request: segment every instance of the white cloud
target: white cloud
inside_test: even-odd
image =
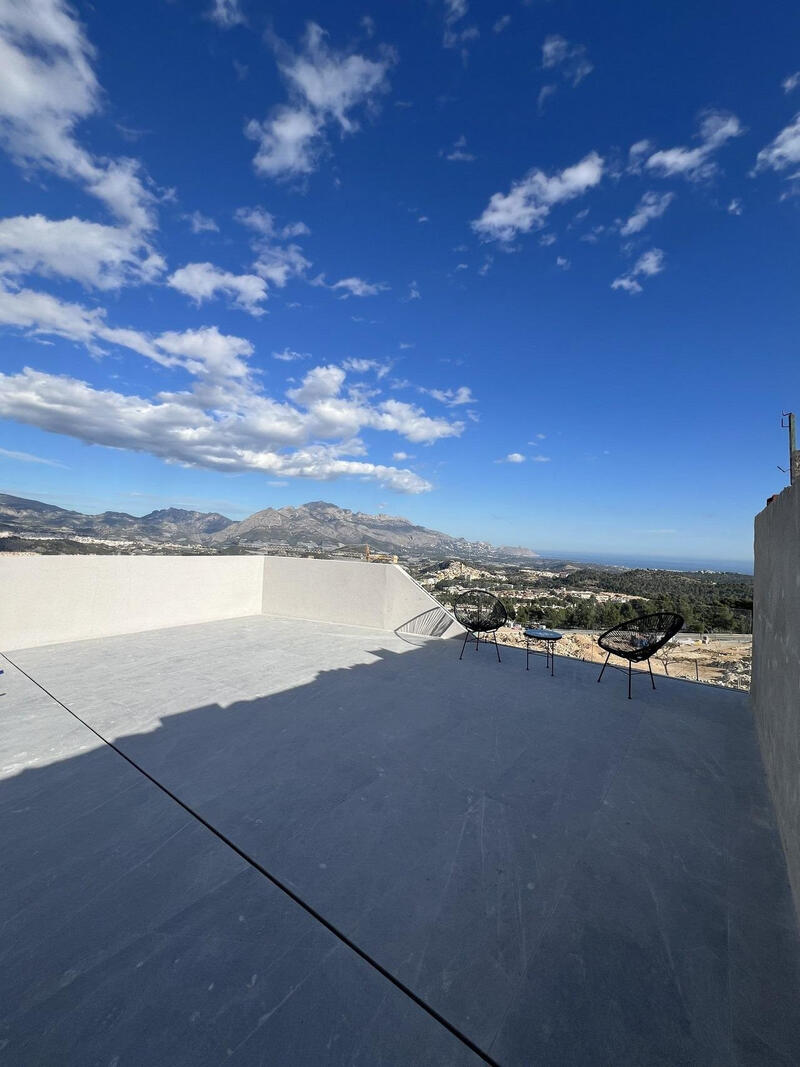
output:
[[[654,248],[642,254],[630,270],[617,278],[611,284],[611,288],[625,291],[631,294],[639,294],[643,288],[637,278],[642,277],[651,277],[661,272],[664,268],[664,252],[660,249]]]
[[[230,28],[237,25],[244,24],[246,20],[240,6],[240,0],[214,0],[212,9],[209,12],[209,17],[223,28]]]
[[[449,388],[444,390],[434,389],[420,388],[420,392],[430,396],[440,402],[448,406],[453,407],[477,403],[476,398],[472,395],[470,387],[461,386],[456,389]]]
[[[341,391],[347,375],[342,367],[328,365],[314,368],[307,373],[300,385],[286,392],[289,399],[307,410],[305,417],[307,427],[315,436],[351,438],[364,428],[397,432],[413,443],[431,444],[444,437],[459,436],[463,430],[463,423],[428,416],[420,407],[391,399],[372,404],[366,402],[363,395],[357,392],[349,396],[342,396]]]
[[[570,260],[566,257],[562,256],[558,256],[556,260],[556,265],[563,270],[567,270],[570,268],[571,264]]]
[[[259,173],[274,178],[288,178],[306,175],[314,171],[327,147],[326,129],[337,126],[341,134],[351,134],[359,128],[353,113],[359,109],[375,110],[379,96],[388,90],[388,72],[394,61],[394,54],[386,48],[381,51],[379,59],[371,60],[355,52],[337,52],[327,45],[325,32],[316,23],[308,23],[300,52],[295,52],[281,42],[275,41],[278,67],[289,89],[289,104],[278,107],[265,121],[250,120],[245,129],[246,135],[259,143],[253,165]]]
[[[267,299],[267,286],[263,278],[254,274],[244,274],[238,275],[221,269],[208,262],[188,264],[174,272],[167,280],[168,285],[188,296],[199,305],[205,300],[211,299],[220,293],[232,296],[235,306],[255,316],[261,316],[264,312],[261,303]]]
[[[523,454],[516,452],[511,452],[503,459],[496,462],[502,462],[514,464],[520,464],[525,462],[526,458]]]
[[[449,161],[456,161],[467,162],[475,160],[475,155],[467,150],[467,143],[465,135],[461,135],[454,143],[451,149],[443,151],[445,159]]]
[[[25,289],[11,291],[0,284],[0,324],[22,330],[34,336],[57,336],[82,345],[92,354],[103,354],[103,344],[116,345],[130,350],[165,367],[179,367],[191,374],[208,380],[217,378],[240,379],[247,376],[247,367],[243,361],[252,353],[252,344],[243,338],[221,334],[215,326],[180,332],[169,331],[156,336],[125,327],[113,327],[108,324],[104,310],[62,301],[49,294]]]
[[[479,36],[479,32],[476,26],[464,26],[460,24],[467,14],[468,10],[467,0],[444,0],[444,23],[443,44],[445,48],[460,49],[464,59],[468,53],[467,44]]]
[[[253,345],[245,339],[231,335],[221,334],[216,326],[182,331],[166,331],[154,339],[156,346],[180,360],[180,364],[191,374],[216,379],[246,379],[249,373],[246,360],[253,352]]]
[[[191,229],[194,234],[198,234],[204,232],[219,232],[219,227],[215,220],[207,216],[196,210],[189,214],[183,216],[190,224]]]
[[[407,299],[409,301],[421,299],[421,294],[420,290],[416,281],[409,282],[409,289]]]
[[[79,439],[85,443],[148,453],[169,462],[224,472],[257,471],[273,476],[326,480],[347,476],[373,481],[400,492],[419,493],[433,488],[427,481],[410,471],[350,458],[364,453],[362,444],[355,439],[333,444],[309,444],[291,448],[288,442],[306,435],[303,416],[295,410],[265,398],[245,413],[227,412],[221,414],[203,409],[190,394],[180,393],[154,399],[97,389],[74,378],[43,373],[28,368],[18,374],[0,374],[0,416]]]
[[[492,28],[494,33],[498,34],[502,32],[507,28],[511,21],[511,15],[507,14],[497,19]]]
[[[472,228],[482,239],[509,243],[520,234],[542,226],[555,205],[582,195],[601,181],[604,170],[604,161],[596,152],[592,152],[577,164],[550,176],[537,169],[532,170],[522,179],[513,184],[508,194],[494,193],[480,218],[472,222]]]
[[[540,116],[544,113],[545,105],[548,99],[557,93],[557,86],[552,84],[547,84],[542,86],[537,97],[537,111]]]
[[[311,230],[305,223],[298,221],[299,222],[290,223],[286,225],[281,229],[280,234],[283,239],[294,237],[310,235]]]
[[[25,289],[11,291],[0,284],[0,325],[6,325],[29,331],[35,335],[49,335],[63,337],[83,344],[92,351],[97,351],[107,328],[102,310],[88,309],[80,305],[61,301],[49,294]]]
[[[259,246],[259,253],[253,267],[257,274],[276,287],[283,288],[292,277],[302,277],[311,266],[311,262],[306,258],[298,245],[292,244],[285,246],[274,245],[264,242]]]
[[[318,401],[338,395],[345,380],[346,374],[344,369],[335,365],[328,365],[315,367],[306,374],[301,386],[291,389],[287,393],[290,399],[304,406],[308,406]]]
[[[0,276],[15,277],[31,273],[74,280],[87,287],[114,289],[130,283],[151,282],[158,279],[165,267],[164,259],[155,252],[141,233],[132,228],[117,227],[85,221],[74,217],[61,220],[52,220],[39,215],[13,217],[0,220]]]
[[[789,93],[800,87],[800,71],[798,71],[788,76],[782,81],[782,87],[785,93]]]
[[[390,288],[384,283],[370,283],[357,277],[349,277],[341,279],[328,287],[334,290],[340,290],[342,293],[342,299],[346,299],[350,296],[363,297],[375,295]]]
[[[66,179],[79,182],[93,196],[101,200],[121,221],[143,230],[154,226],[154,196],[144,183],[137,161],[126,158],[112,160],[93,155],[79,144],[74,133],[79,122],[99,112],[103,95],[91,64],[95,53],[73,13],[63,0],[5,0],[0,6],[0,141],[19,165],[44,168]]]
[[[308,174],[316,169],[323,146],[322,133],[325,124],[311,113],[298,108],[283,107],[276,110],[270,119],[263,122],[252,120],[245,126],[245,133],[251,139],[260,142],[253,163],[258,172],[269,177],[282,178]]]
[[[738,198],[733,198],[729,203],[727,209],[728,213],[738,216],[742,214],[742,201]]]
[[[431,444],[443,437],[460,436],[465,426],[460,422],[449,422],[446,418],[428,417],[422,409],[412,404],[390,399],[382,402],[368,424],[376,429],[392,430],[400,434],[413,443]]]
[[[310,358],[309,353],[300,353],[285,347],[283,351],[279,352],[273,350],[272,354],[273,358],[283,362],[290,362],[301,361]]]
[[[628,169],[631,173],[640,174],[648,158],[652,153],[655,146],[649,139],[642,139],[631,146],[629,150],[628,161]]]
[[[345,370],[360,374],[365,374],[373,371],[379,380],[383,378],[389,373],[392,368],[392,364],[372,359],[358,358],[349,358],[344,360],[342,365]]]
[[[644,193],[633,213],[621,227],[620,233],[625,236],[631,235],[639,232],[645,228],[649,222],[662,216],[665,212],[674,198],[675,193],[669,192],[661,194],[650,191]]]
[[[757,172],[769,169],[779,172],[797,166],[800,162],[800,111],[793,118],[792,123],[779,132],[773,141],[758,153],[755,170]],[[799,175],[795,173],[789,176],[795,180]]]
[[[397,433],[414,443],[428,444],[463,433],[464,423],[429,415],[421,408],[354,387],[345,393],[346,369],[332,365],[313,367],[282,402],[265,395],[247,364],[254,348],[246,339],[221,334],[215,326],[151,336],[131,329],[109,326],[102,310],[64,303],[49,295],[25,290],[13,292],[0,288],[0,322],[41,335],[62,336],[98,352],[103,343],[121,345],[164,366],[189,375],[190,385],[149,398],[99,389],[75,378],[44,373],[29,368],[19,374],[0,375],[0,416],[100,445],[147,452],[164,460],[222,471],[258,470],[276,477],[329,478],[347,476],[365,478],[404,492],[422,492],[432,486],[411,471],[371,463],[362,458],[366,448],[357,435],[364,429]]]
[[[705,113],[701,120],[697,137],[699,144],[692,148],[682,146],[654,152],[646,159],[645,168],[663,177],[682,176],[692,181],[701,181],[713,177],[718,167],[711,157],[730,140],[743,134],[744,130],[736,116],[730,113],[712,110]]]
[[[14,461],[21,462],[39,464],[63,469],[67,469],[64,464],[56,461],[25,452],[16,451],[0,448],[0,457]]]
[[[284,240],[301,236],[308,236],[311,232],[310,228],[302,221],[288,223],[282,227],[278,226],[273,215],[260,207],[249,208],[243,207],[236,210],[234,216],[236,220],[262,237]]]
[[[593,64],[587,59],[585,46],[572,44],[560,35],[550,35],[544,41],[542,47],[542,68],[547,69],[559,69],[563,77],[575,87],[594,70]]]
[[[253,232],[252,246],[257,255],[253,268],[255,272],[273,286],[283,288],[291,278],[304,276],[311,264],[297,243],[282,243],[292,238],[310,234],[310,228],[304,223],[299,221],[286,224],[282,228],[276,225],[274,216],[259,207],[237,209],[234,218]]]
[[[409,460],[411,456],[405,452],[401,451],[393,452],[393,459],[398,462]]]

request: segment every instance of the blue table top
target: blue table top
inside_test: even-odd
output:
[[[536,629],[532,628],[528,628],[524,631],[526,636],[546,640],[559,640],[563,635],[557,631],[541,628]]]

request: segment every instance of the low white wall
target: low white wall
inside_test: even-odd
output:
[[[385,567],[387,572],[386,583],[385,628],[421,634],[431,633],[430,627],[435,626],[437,636],[449,637],[458,632],[463,633],[463,629],[455,620],[450,612],[444,608],[399,565],[390,565]]]
[[[58,556],[0,557],[0,648],[4,651],[258,614],[266,614],[388,630],[402,630],[421,635],[450,636],[460,629],[449,614],[398,565],[262,556]]]
[[[258,556],[193,557],[147,556],[56,556],[0,557],[0,649],[7,650],[107,636],[262,613],[263,558]]]
[[[415,583],[403,569],[396,565],[337,560],[336,561],[269,556],[264,558],[264,587],[263,612],[272,615],[322,621],[380,629],[395,630],[428,613],[442,612],[440,606],[428,593]],[[453,621],[446,634],[455,633],[456,625]]]

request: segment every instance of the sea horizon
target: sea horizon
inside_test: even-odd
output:
[[[649,569],[683,571],[717,571],[752,575],[754,567],[752,559],[725,559],[702,557],[690,557],[682,559],[674,557],[640,556],[633,554],[553,550],[549,549],[537,549],[537,555],[543,559],[561,560],[599,565],[619,566],[637,569]]]

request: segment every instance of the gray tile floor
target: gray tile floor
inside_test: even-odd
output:
[[[745,696],[691,683],[636,678],[632,703],[623,676],[612,672],[598,687],[592,666],[559,658],[554,678],[515,650],[467,652],[459,663],[460,641],[410,641],[383,632],[261,617],[9,653],[10,659],[259,863],[496,1061],[505,1064],[795,1064],[800,1062],[800,946],[783,862]],[[4,862],[0,871],[0,1053],[16,1063],[456,1064],[481,1062],[464,1044],[17,671],[7,667],[2,706],[0,813]]]

